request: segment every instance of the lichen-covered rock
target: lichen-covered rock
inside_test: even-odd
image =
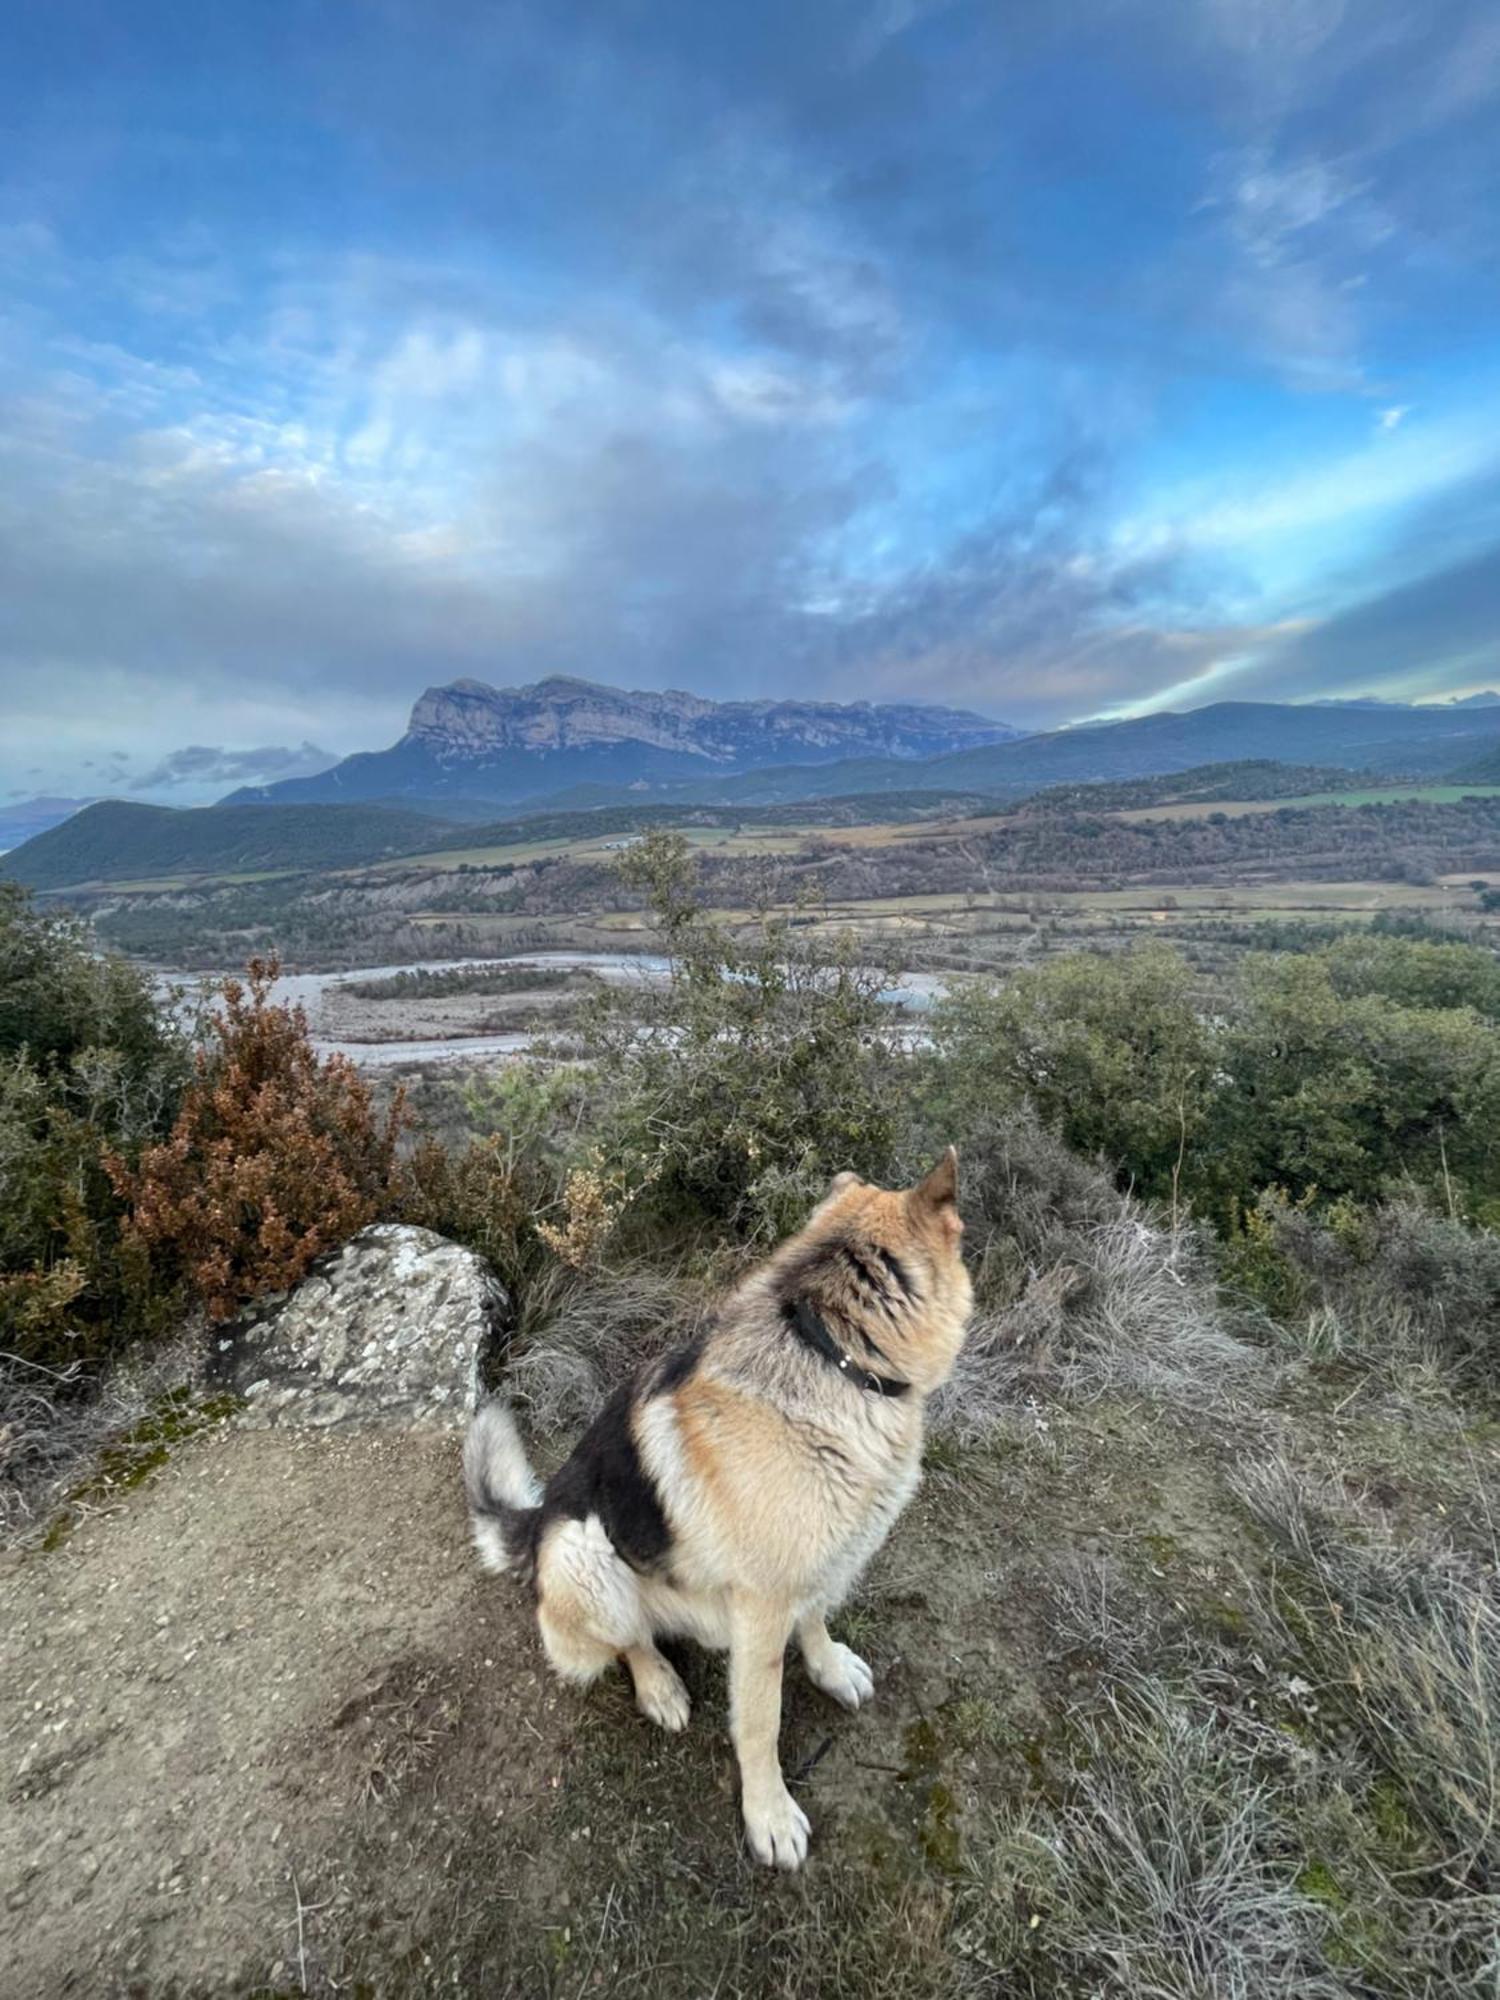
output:
[[[363,1230],[340,1250],[320,1260],[296,1289],[262,1305],[217,1340],[213,1372],[244,1397],[248,1420],[327,1427],[363,1424],[462,1423],[474,1408],[509,1315],[507,1295],[481,1257],[429,1230],[379,1223]]]

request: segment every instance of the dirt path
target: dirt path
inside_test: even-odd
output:
[[[949,1923],[964,1833],[999,1790],[1033,1783],[1046,1710],[1038,1689],[1057,1653],[1035,1590],[1036,1562],[1091,1544],[1102,1519],[1127,1524],[1130,1540],[1203,1517],[1191,1450],[1152,1429],[1116,1437],[1099,1410],[1058,1455],[1057,1434],[938,1465],[842,1626],[878,1669],[875,1708],[848,1719],[789,1670],[783,1757],[815,1820],[814,1861],[802,1879],[771,1881],[742,1854],[720,1662],[689,1650],[680,1659],[697,1711],[684,1737],[667,1740],[636,1715],[622,1681],[564,1691],[544,1674],[525,1597],[472,1564],[451,1435],[300,1435],[223,1426],[183,1444],[152,1481],[81,1522],[59,1548],[6,1558],[0,1653],[0,1954],[6,1994],[183,1996],[264,1993],[696,1994],[955,1993],[960,1971],[929,1944]]]
[[[497,1593],[482,1591],[465,1549],[451,1437],[339,1438],[226,1429],[188,1444],[150,1485],[78,1527],[60,1548],[12,1560],[4,1585],[7,1614],[0,1640],[0,1744],[9,1799],[0,1840],[0,1960],[9,1965],[8,1991],[39,1995],[200,1984],[221,1990],[239,1975],[300,1985],[296,1917],[298,1864],[324,1882],[351,1812],[421,1758],[423,1739],[448,1727],[475,1646],[494,1644],[495,1673],[525,1676],[520,1620],[500,1621]]]

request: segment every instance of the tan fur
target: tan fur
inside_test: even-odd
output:
[[[671,1549],[660,1565],[635,1570],[618,1555],[598,1518],[553,1521],[544,1528],[536,1555],[540,1629],[549,1660],[565,1679],[586,1682],[617,1657],[630,1668],[641,1709],[666,1728],[681,1728],[689,1717],[686,1691],[654,1641],[678,1633],[730,1651],[731,1728],[741,1772],[743,1813],[750,1845],[760,1860],[790,1869],[801,1864],[807,1847],[808,1821],[785,1787],[777,1754],[784,1654],[793,1634],[813,1682],[851,1709],[871,1697],[869,1666],[827,1634],[825,1616],[843,1600],[915,1489],[919,1476],[925,1399],[947,1378],[962,1345],[972,1298],[961,1255],[955,1156],[951,1151],[917,1188],[890,1192],[841,1174],[805,1227],[725,1299],[692,1374],[676,1388],[652,1390],[657,1369],[646,1369],[633,1391],[628,1427],[672,1533]],[[901,1398],[875,1395],[793,1338],[781,1309],[788,1294],[811,1296],[835,1344],[856,1363],[912,1385]],[[883,1282],[874,1295],[863,1272],[889,1273],[883,1250],[910,1283]],[[837,1244],[859,1245],[860,1258],[848,1261]]]

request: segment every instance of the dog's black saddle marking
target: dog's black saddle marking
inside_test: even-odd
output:
[[[906,1395],[912,1386],[904,1380],[880,1374],[862,1367],[833,1339],[822,1317],[807,1298],[800,1297],[784,1303],[782,1310],[786,1323],[794,1335],[804,1346],[865,1391],[894,1398]],[[867,1344],[878,1356],[880,1350],[867,1340]]]
[[[635,1387],[626,1383],[610,1398],[569,1459],[548,1482],[538,1521],[538,1537],[550,1521],[559,1517],[582,1520],[597,1514],[614,1549],[631,1568],[644,1573],[659,1567],[670,1551],[673,1538],[654,1483],[640,1459],[630,1422]]]

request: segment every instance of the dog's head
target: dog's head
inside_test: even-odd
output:
[[[848,1172],[838,1174],[797,1242],[803,1270],[821,1267],[840,1290],[829,1302],[850,1315],[870,1310],[872,1331],[881,1349],[902,1357],[903,1371],[925,1394],[946,1378],[962,1344],[972,1301],[971,1281],[962,1256],[963,1225],[958,1208],[958,1156],[951,1145],[934,1168],[913,1186],[891,1191]],[[865,1274],[872,1271],[879,1281],[872,1287]],[[844,1250],[855,1256],[822,1255]]]

